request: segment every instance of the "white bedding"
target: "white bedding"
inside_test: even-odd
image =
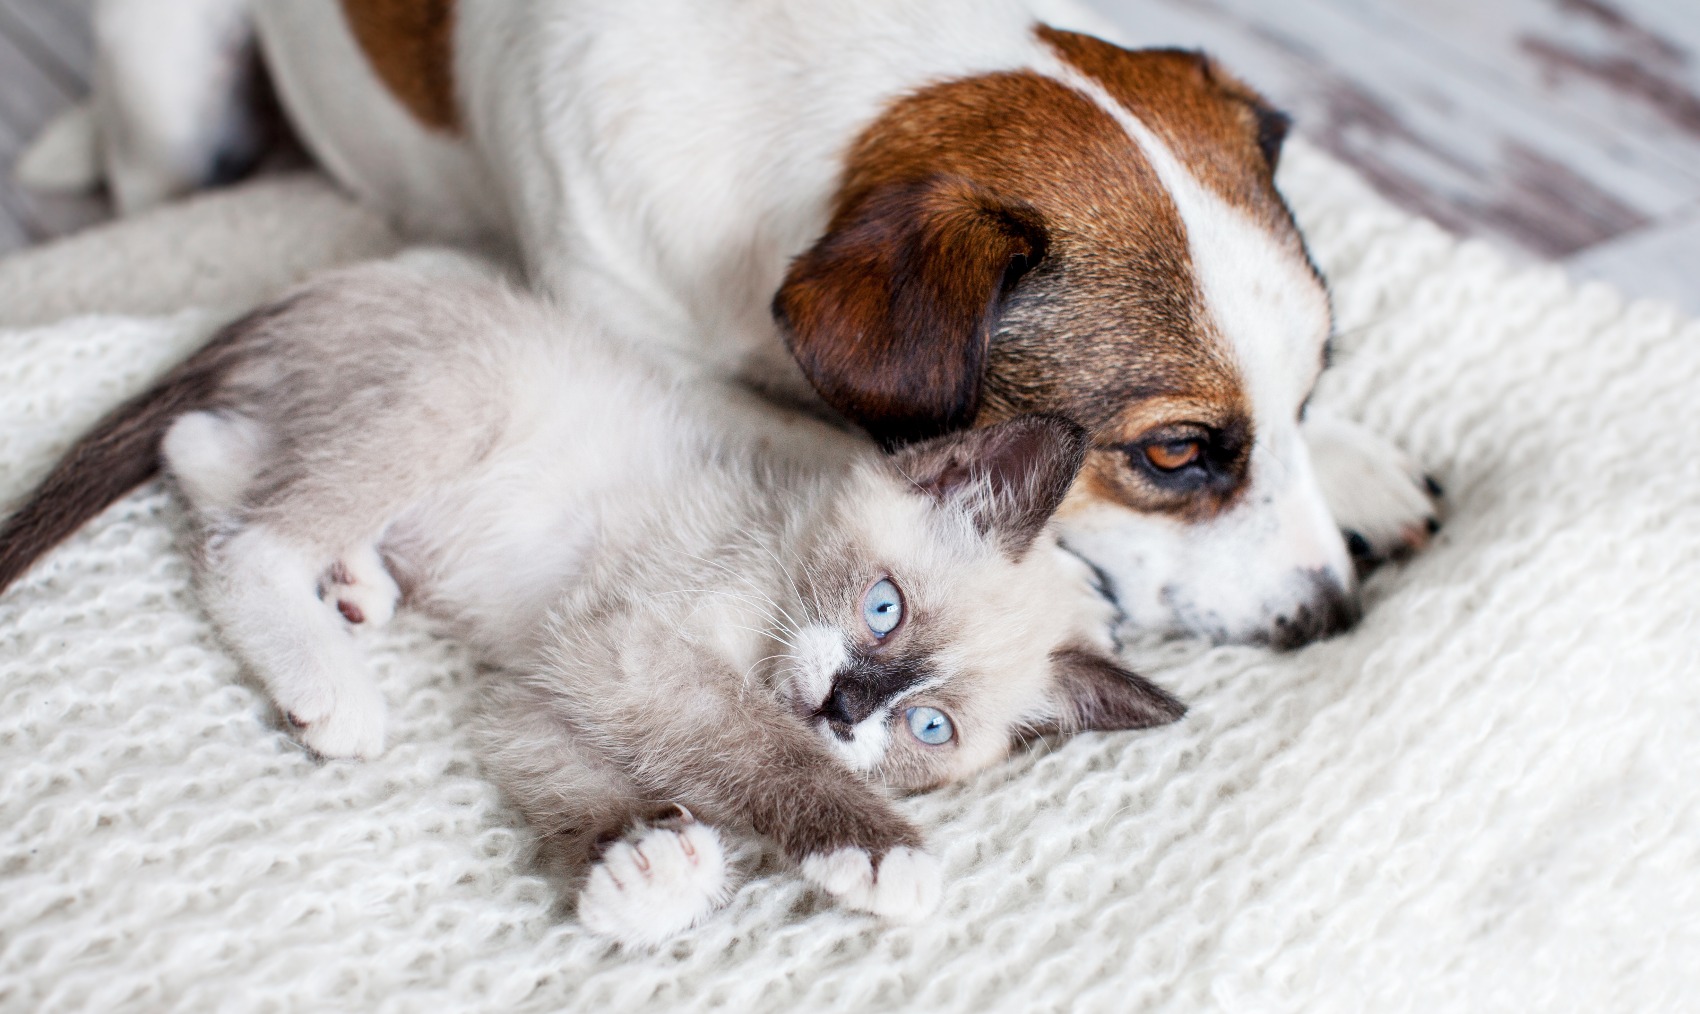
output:
[[[1349,635],[1290,654],[1173,645],[1148,652],[1160,679],[1194,706],[1181,725],[1145,733],[1089,736],[1023,757],[974,783],[910,802],[950,869],[943,910],[923,926],[894,928],[824,905],[791,873],[764,865],[723,915],[656,954],[625,953],[581,933],[521,861],[521,830],[480,774],[461,729],[470,689],[463,657],[408,618],[372,639],[393,721],[391,749],[375,763],[316,763],[295,746],[210,632],[172,538],[179,510],[157,483],[119,503],[0,600],[0,1010],[1105,1010],[1673,1010],[1700,1003],[1700,328],[1660,305],[1626,305],[1605,288],[1572,286],[1557,268],[1524,269],[1385,207],[1342,168],[1295,144],[1283,179],[1337,296],[1342,350],[1322,398],[1396,436],[1446,483],[1452,516],[1431,552],[1373,579],[1367,620]],[[193,346],[213,324],[318,267],[394,250],[388,231],[311,176],[250,185],[0,261],[0,504],[15,500],[81,428]]]

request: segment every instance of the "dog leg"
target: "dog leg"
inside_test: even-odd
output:
[[[95,149],[119,213],[140,211],[202,186],[234,179],[251,167],[261,153],[264,131],[253,107],[260,72],[247,0],[99,0],[93,12],[95,51],[93,111]],[[68,182],[77,176],[70,165],[45,166],[49,152],[25,164],[40,169],[55,168]],[[64,148],[65,138],[42,137],[42,145],[53,142]]]
[[[1325,409],[1311,407],[1303,428],[1323,494],[1361,571],[1383,562],[1404,558],[1426,547],[1440,527],[1442,512],[1441,489],[1408,455],[1374,432]]]

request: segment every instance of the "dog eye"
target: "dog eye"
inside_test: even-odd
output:
[[[1145,445],[1143,449],[1144,456],[1151,466],[1163,472],[1174,472],[1199,462],[1202,452],[1201,442],[1193,439],[1183,439],[1157,442]]]
[[[888,578],[883,578],[870,587],[865,594],[862,606],[863,618],[870,632],[882,639],[899,625],[903,614],[903,601],[897,586]]]

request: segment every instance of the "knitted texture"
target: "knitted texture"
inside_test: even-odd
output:
[[[628,953],[579,931],[552,887],[524,867],[524,830],[481,774],[464,732],[474,678],[463,653],[410,616],[366,637],[391,711],[391,747],[375,762],[316,762],[295,745],[208,626],[175,543],[182,510],[157,483],[116,505],[0,600],[0,1010],[850,1010],[1645,1011],[1678,1009],[1700,995],[1700,501],[1700,330],[1659,305],[1627,305],[1601,286],[1573,287],[1556,267],[1524,268],[1385,207],[1340,167],[1296,144],[1283,178],[1337,298],[1340,355],[1320,398],[1396,437],[1446,484],[1451,517],[1428,553],[1371,579],[1367,619],[1348,635],[1289,654],[1185,644],[1150,646],[1140,655],[1194,710],[1178,726],[1043,745],[966,785],[905,802],[949,870],[944,905],[925,925],[892,928],[825,903],[771,856],[746,855],[748,879],[726,912],[656,953]],[[319,184],[296,179],[196,202],[0,264],[0,315],[41,322],[71,305],[127,314],[202,307],[170,317],[102,317],[0,332],[0,501],[15,500],[84,425],[193,346],[223,314],[315,266],[387,250],[394,240]]]

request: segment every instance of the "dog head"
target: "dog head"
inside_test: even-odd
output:
[[[1061,515],[1067,542],[1100,569],[1116,597],[1142,627],[1291,645],[1338,630],[1354,615],[1349,557],[1318,487],[1298,424],[1326,357],[1331,321],[1328,293],[1272,180],[1287,122],[1253,91],[1196,52],[1124,50],[1092,38],[1041,27],[1033,67],[942,82],[896,100],[851,148],[828,232],[792,264],[774,308],[796,359],[824,399],[888,446],[1038,410],[1066,415],[1090,430],[1093,449]]]

